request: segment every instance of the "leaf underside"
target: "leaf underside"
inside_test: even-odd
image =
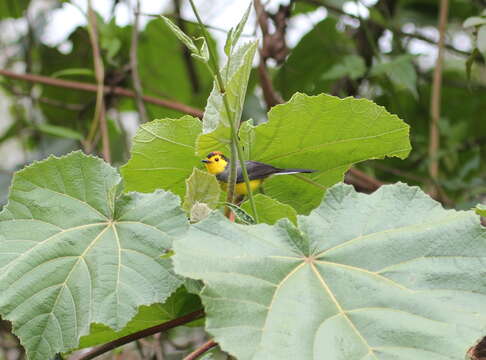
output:
[[[176,273],[205,282],[205,287],[201,294],[207,316],[206,327],[223,349],[241,359],[292,359],[431,360],[460,359],[483,333],[486,322],[486,288],[483,265],[486,258],[486,234],[473,211],[461,212],[444,209],[417,188],[401,184],[382,187],[371,195],[356,193],[352,187],[340,184],[330,189],[321,205],[308,216],[298,216],[298,227],[283,219],[273,226],[262,224],[249,226],[235,225],[216,213],[192,227],[185,237],[175,242],[174,264]]]
[[[139,306],[162,302],[182,283],[172,272],[170,260],[159,257],[171,247],[173,238],[187,231],[187,221],[180,207],[179,199],[173,194],[161,191],[150,194],[134,194],[119,195],[120,178],[114,169],[99,159],[76,152],[61,158],[51,157],[26,168],[15,175],[11,189],[8,204],[0,215],[0,315],[13,323],[13,329],[26,349],[29,360],[50,359],[57,353],[76,348],[80,337],[87,334],[91,323],[100,323],[119,331],[135,315]]]

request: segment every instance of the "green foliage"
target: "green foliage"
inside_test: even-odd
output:
[[[176,271],[184,276],[203,280],[206,286],[200,294],[207,313],[206,328],[224,349],[240,359],[354,359],[393,358],[423,360],[463,357],[467,349],[480,335],[485,323],[486,292],[481,284],[482,267],[478,265],[486,254],[486,235],[474,213],[445,210],[417,188],[398,184],[382,187],[372,195],[357,194],[350,185],[338,185],[329,190],[322,204],[308,216],[299,216],[297,228],[285,219],[272,226],[262,224],[250,226],[236,225],[216,214],[193,226],[184,238],[176,240],[174,262]]]
[[[215,208],[218,203],[219,203],[221,190],[218,182],[215,176],[208,173],[208,172],[199,170],[195,167],[190,177],[186,181],[186,190],[183,204],[183,208],[186,212],[190,212],[193,207],[196,203],[203,203],[211,208]]]
[[[172,194],[162,191],[151,194],[120,194],[120,178],[116,171],[99,159],[76,152],[61,158],[53,157],[30,166],[15,175],[7,205],[0,216],[0,312],[3,318],[11,321],[15,332],[26,349],[29,359],[49,359],[59,352],[65,352],[77,347],[80,337],[87,334],[91,323],[103,324],[117,331],[121,330],[136,313],[139,306],[162,302],[181,285],[181,280],[172,273],[170,259],[162,259],[158,256],[172,246],[172,240],[186,231],[187,221],[180,207],[179,199]]]
[[[141,125],[134,138],[131,153],[131,159],[121,169],[126,191],[152,192],[157,189],[169,190],[182,197],[185,191],[184,181],[192,174],[193,167],[200,166],[200,159],[195,154],[195,141],[201,130],[201,122],[197,119],[190,116],[185,116],[179,119],[160,119]]]
[[[6,18],[18,18],[22,16],[26,10],[30,3],[30,0],[2,0],[0,3],[0,20]]]
[[[330,91],[333,81],[326,78],[326,72],[341,63],[343,57],[352,53],[352,41],[341,32],[336,29],[337,21],[331,18],[327,18],[318,24],[308,33],[303,37],[299,43],[292,51],[289,57],[279,70],[275,77],[274,82],[276,87],[285,99],[289,99],[295,92],[302,92],[312,95]],[[319,58],[314,57],[319,53]]]
[[[351,79],[355,80],[364,75],[366,71],[366,65],[362,57],[355,55],[348,55],[342,58],[342,62],[334,65],[327,71],[323,73],[322,80],[335,80],[347,76]]]
[[[389,113],[383,108],[367,100],[350,98],[342,99],[324,94],[312,97],[296,93],[288,103],[274,107],[269,113],[269,122],[255,127],[255,141],[251,149],[251,159],[268,163],[281,168],[301,168],[314,169],[317,173],[288,176],[276,176],[265,182],[265,193],[275,199],[292,206],[300,213],[307,213],[319,204],[325,189],[343,180],[343,174],[355,163],[370,159],[376,159],[392,156],[406,158],[411,149],[408,136],[410,127],[396,116]]]
[[[41,75],[50,76],[64,76],[66,80],[82,81],[83,82],[87,81],[86,74],[78,71],[66,71],[67,65],[70,70],[75,69],[93,69],[93,63],[88,31],[84,28],[78,28],[69,36],[68,41],[72,42],[72,49],[70,53],[64,54],[54,47],[44,46],[40,46],[39,51],[40,60],[42,64]],[[40,108],[51,124],[65,127],[69,126],[75,129],[80,129],[80,119],[92,118],[94,110],[87,106],[84,113],[77,117],[75,110],[65,108],[57,106],[51,103],[41,103]],[[42,96],[68,104],[87,104],[95,99],[95,94],[81,91],[50,86],[42,86]]]
[[[282,203],[265,195],[261,194],[258,194],[254,197],[256,205],[259,216],[259,221],[263,223],[273,224],[282,218],[286,218],[295,224],[297,220],[297,212],[291,206]],[[241,207],[247,212],[251,211],[250,205],[248,201],[244,202]]]
[[[254,41],[236,46],[252,8],[250,3],[239,24],[228,31],[223,49],[228,59],[221,70],[224,92],[215,85],[219,59],[208,59],[216,44],[198,25],[178,18],[158,18],[139,28],[138,66],[143,94],[205,110],[203,121],[169,109],[145,101],[149,118],[160,118],[142,125],[134,137],[130,160],[122,169],[123,182],[115,170],[98,159],[77,153],[36,163],[16,173],[8,201],[0,217],[0,317],[11,322],[30,359],[52,359],[53,354],[100,344],[185,315],[203,306],[207,317],[190,325],[206,325],[207,334],[239,359],[435,359],[459,359],[486,331],[486,292],[482,265],[486,256],[486,233],[477,215],[486,216],[483,196],[486,190],[484,71],[486,23],[481,1],[450,0],[445,54],[442,69],[439,169],[440,197],[449,206],[472,211],[445,210],[418,189],[401,184],[383,187],[371,195],[358,194],[349,185],[336,185],[351,166],[369,159],[388,159],[357,165],[362,172],[387,183],[403,179],[419,185],[429,184],[429,131],[432,66],[426,46],[418,56],[416,34],[433,42],[432,27],[436,27],[439,3],[435,0],[380,1],[367,7],[370,13],[366,20],[353,19],[344,0],[326,0],[323,5],[298,1],[270,16],[277,32],[258,44]],[[8,183],[8,175],[28,161],[60,151],[57,142],[90,149],[84,140],[93,120],[96,94],[12,78],[7,71],[0,84],[8,98],[0,139],[6,146],[8,169],[0,168],[0,185]],[[45,22],[62,1],[29,14],[29,19],[7,20],[25,15],[29,0],[0,0],[0,26],[5,29],[4,69],[95,84],[92,49],[86,28],[78,27],[60,47],[44,45]],[[226,204],[215,176],[208,174],[199,160],[210,151],[221,150],[230,156],[230,121],[236,124],[243,157],[282,167],[315,169],[315,173],[271,177],[254,198],[258,217],[249,216],[249,203]],[[115,17],[96,17],[106,85],[133,90],[134,76],[129,59],[133,27],[118,27]],[[107,92],[105,100],[112,163],[121,165],[127,160],[132,116],[137,107],[131,98]],[[260,69],[252,68],[257,47],[268,55],[267,72],[276,94],[269,94]],[[310,29],[284,59],[285,46],[292,44],[304,20]],[[265,124],[268,94],[291,101],[272,108]],[[366,177],[358,179],[353,171],[346,180],[367,191]],[[223,207],[229,207],[235,216],[234,223],[222,218]],[[221,360],[227,356],[217,349],[202,356]],[[466,35],[471,37],[472,51],[457,43]],[[96,134],[93,153],[101,152],[101,134]],[[413,154],[404,161],[410,150],[409,124],[412,128]],[[312,24],[327,8],[326,20]],[[9,153],[19,144],[26,154]],[[287,35],[288,42],[280,42],[279,35]],[[188,337],[186,328],[175,329]],[[342,99],[320,93],[340,94]]]
[[[180,41],[162,20],[157,19],[148,23],[146,28],[140,35],[138,51],[139,70],[142,84],[144,89],[144,94],[159,97],[167,97],[195,107],[203,107],[213,84],[213,77],[208,71],[206,65],[194,59],[190,61],[197,78],[197,85],[192,81],[188,71],[188,66],[184,56],[183,46]],[[147,104],[148,111],[153,118],[160,118],[181,116],[181,112]],[[186,22],[186,32],[192,38],[199,36],[197,24]]]
[[[411,55],[401,55],[387,62],[375,64],[371,70],[371,75],[377,76],[383,74],[389,79],[398,90],[405,89],[411,92],[415,98],[418,98],[417,87],[416,89],[417,75],[412,60],[415,57]]]

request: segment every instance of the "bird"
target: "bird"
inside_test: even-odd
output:
[[[269,164],[253,161],[245,161],[245,164],[249,179],[249,184],[252,192],[260,187],[265,179],[273,175],[284,175],[302,173],[312,173],[316,171],[311,169],[291,168],[284,169],[275,167]],[[205,159],[201,160],[204,164],[208,172],[216,176],[217,180],[221,183],[223,190],[227,191],[227,185],[230,169],[230,162],[229,158],[219,151],[213,151],[208,154]],[[237,164],[237,175],[235,189],[236,194],[240,196],[244,196],[248,194],[241,167],[239,161]]]

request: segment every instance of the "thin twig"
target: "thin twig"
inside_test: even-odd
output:
[[[131,72],[135,94],[135,98],[138,111],[140,118],[140,122],[144,123],[148,121],[147,113],[143,99],[143,92],[140,78],[138,70],[138,63],[137,52],[138,48],[139,26],[140,0],[136,0],[136,7],[134,13],[134,19],[131,37],[130,58],[130,64]]]
[[[193,59],[191,55],[190,51],[185,45],[181,44],[181,49],[183,54],[183,58],[192,87],[193,93],[198,93],[200,90],[200,85]],[[173,0],[176,16],[177,24],[184,33],[187,33],[186,27],[186,23],[181,17],[180,4],[180,0]]]
[[[218,345],[214,340],[209,340],[197,349],[185,357],[183,360],[194,360],[198,358],[198,357],[206,352],[212,348]]]
[[[86,141],[86,147],[88,153],[92,151],[92,142],[99,124],[102,137],[102,152],[104,160],[110,163],[111,159],[109,139],[105,113],[104,94],[103,90],[105,73],[100,51],[97,27],[97,21],[96,14],[92,7],[92,0],[88,0],[88,28],[89,36],[92,48],[95,73],[97,84],[97,92],[94,118]]]
[[[230,176],[228,182],[228,195],[227,202],[233,203],[233,196],[235,185],[236,162],[238,157],[240,165],[252,211],[255,220],[258,224],[258,216],[255,202],[253,196],[249,178],[245,163],[243,149],[238,138],[238,130],[240,122],[240,119],[232,118],[233,111],[232,113],[225,91],[225,86],[219,67],[216,60],[215,53],[209,34],[202,21],[193,0],[189,0],[193,11],[198,21],[201,30],[206,41],[210,57],[211,67],[215,75],[218,88],[223,100],[223,102],[230,126],[231,136],[231,149],[232,151],[230,165]]]
[[[53,86],[66,88],[76,90],[91,92],[97,92],[97,85],[89,83],[65,80],[61,79],[48,77],[40,75],[28,74],[20,74],[4,69],[0,69],[0,75],[15,79],[27,81]],[[203,111],[173,100],[163,99],[145,95],[142,97],[145,102],[171,109],[197,117],[202,118],[203,116]],[[134,91],[124,88],[116,86],[104,86],[103,89],[104,94],[110,94],[134,98],[136,96]]]
[[[89,360],[118,347],[142,338],[161,332],[166,331],[172,328],[191,322],[204,316],[204,311],[201,309],[178,318],[137,332],[120,338],[92,349],[88,352],[70,360]]]
[[[442,85],[442,66],[444,49],[446,25],[447,25],[448,7],[449,7],[448,0],[441,0],[440,4],[439,23],[439,34],[438,53],[435,66],[434,71],[430,109],[431,120],[430,124],[429,145],[429,174],[434,184],[431,190],[432,194],[437,194],[438,192],[437,186],[439,167],[439,161],[438,156],[440,144],[439,122],[440,118],[441,87]]]

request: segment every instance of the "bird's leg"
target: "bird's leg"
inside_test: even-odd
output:
[[[259,190],[261,194],[265,195],[265,191],[264,190],[263,185],[259,187]]]

